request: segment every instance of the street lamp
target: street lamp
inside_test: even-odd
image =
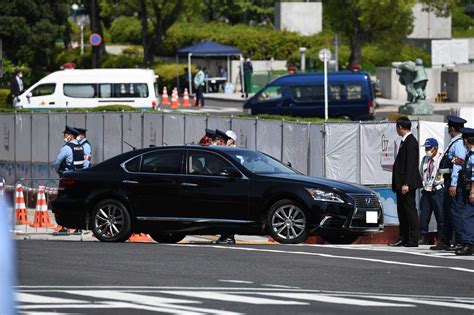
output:
[[[77,12],[79,8],[79,5],[75,3],[73,4],[72,4],[71,8],[73,11],[73,18],[75,23],[77,22],[76,20]]]

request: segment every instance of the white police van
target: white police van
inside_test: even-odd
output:
[[[156,108],[158,95],[156,77],[154,70],[136,69],[89,69],[85,70],[73,69],[68,69],[51,73],[36,83],[14,100],[15,108],[24,109],[42,110],[76,108],[89,108],[108,105],[129,105],[136,108],[147,109]]]

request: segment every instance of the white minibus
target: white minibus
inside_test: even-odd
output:
[[[26,90],[14,101],[15,108],[22,109],[42,110],[76,108],[89,108],[108,105],[128,105],[142,109],[151,109],[157,106],[158,97],[156,76],[153,70],[137,69],[89,69],[85,70],[75,69],[68,69],[51,73]]]

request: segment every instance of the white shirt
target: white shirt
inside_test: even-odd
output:
[[[423,186],[425,191],[432,191],[434,187],[438,189],[442,188],[438,185],[444,185],[444,180],[442,174],[438,174],[439,165],[443,155],[443,152],[439,152],[431,158],[425,155],[422,160],[420,168],[420,172],[422,176]],[[428,170],[428,165],[430,167]]]
[[[411,132],[406,133],[408,134],[404,134],[406,135],[402,137],[402,142],[404,142],[408,136],[412,134]]]
[[[19,91],[22,92],[24,87],[22,79],[18,76],[16,76],[16,79],[18,83],[19,87]]]

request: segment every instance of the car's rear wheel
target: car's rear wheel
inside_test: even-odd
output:
[[[309,217],[307,212],[301,205],[291,200],[286,199],[276,202],[270,209],[267,216],[267,230],[271,237],[278,242],[284,244],[296,244],[305,241],[309,235]]]
[[[321,235],[322,238],[327,242],[331,244],[351,244],[355,242],[359,237],[360,235],[348,232],[338,232],[334,231],[336,232],[326,232]]]
[[[154,240],[159,243],[165,243],[172,244],[177,243],[184,239],[186,236],[185,234],[173,233],[149,233],[150,237]]]
[[[92,231],[96,238],[104,242],[125,242],[131,235],[131,221],[129,213],[125,206],[119,201],[112,199],[100,201],[93,209],[91,218],[92,220]]]

